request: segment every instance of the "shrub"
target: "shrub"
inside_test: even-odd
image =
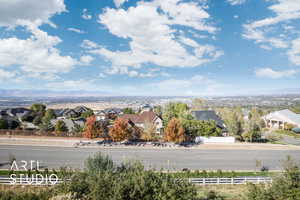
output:
[[[143,165],[138,162],[129,162],[118,165],[114,164],[111,159],[101,154],[96,154],[95,156],[88,159],[86,166],[86,172],[75,174],[65,188],[65,193],[71,193],[74,200],[75,199],[87,199],[92,200],[96,199],[107,200],[128,200],[126,199],[135,200],[161,200],[165,199],[188,200],[192,200],[197,199],[197,192],[195,187],[191,184],[184,180],[178,179],[174,179],[171,174],[151,171],[153,170],[145,170]]]

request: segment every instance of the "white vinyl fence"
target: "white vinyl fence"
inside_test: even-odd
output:
[[[201,137],[196,137],[195,140],[196,143],[201,143],[205,144],[214,143],[227,144],[231,144],[235,143],[235,138],[233,137],[205,137],[199,136]]]
[[[233,184],[231,185],[238,184],[243,184],[250,183],[257,184],[264,183],[264,184],[268,183],[272,183],[272,178],[270,177],[239,177],[237,178],[189,178],[189,182],[195,184],[208,185],[212,185],[229,184]]]

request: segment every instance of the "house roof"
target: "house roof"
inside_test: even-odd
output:
[[[295,124],[300,125],[300,114],[297,114],[293,112],[288,109],[284,109],[279,111],[273,112],[265,116],[264,118],[268,119],[281,120],[286,122]]]
[[[146,111],[139,114],[126,114],[121,117],[121,118],[129,121],[129,120],[133,122],[134,123],[139,123],[152,122],[157,118],[159,117],[152,111]]]
[[[74,108],[74,111],[78,113],[82,113],[87,111],[90,109],[84,106],[78,106]]]
[[[194,117],[198,120],[208,121],[210,120],[215,121],[218,126],[222,128],[226,128],[224,126],[224,121],[217,115],[215,111],[209,110],[205,111],[193,111],[192,113]]]

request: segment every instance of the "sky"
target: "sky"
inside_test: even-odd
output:
[[[67,91],[74,90],[99,91],[104,94],[121,95],[159,96],[163,95],[186,96],[199,96],[257,94],[265,91],[282,90],[289,88],[300,88],[300,0],[75,0],[0,0],[0,89],[18,89]]]

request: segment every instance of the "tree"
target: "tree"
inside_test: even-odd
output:
[[[189,109],[187,104],[178,102],[179,103],[170,103],[165,106],[163,112],[162,116],[164,123],[165,127],[167,125],[169,121],[173,118],[182,119],[192,119],[192,117],[189,113]]]
[[[84,137],[91,139],[98,137],[99,133],[98,135],[98,129],[96,125],[96,116],[94,115],[89,117],[88,117],[85,124],[85,128]]]
[[[135,114],[135,113],[132,108],[124,108],[123,111],[124,114]]]
[[[281,174],[276,177],[275,177],[271,185],[265,185],[261,184],[259,185],[249,184],[248,187],[248,191],[246,194],[246,199],[249,200],[300,200],[300,167],[289,157],[284,161],[283,165],[284,169],[284,173],[279,173]]]
[[[243,114],[241,108],[232,108],[234,109],[222,108],[224,109],[219,109],[218,112],[225,123],[230,135],[234,136],[240,139],[243,132],[243,127],[244,123]]]
[[[43,121],[49,121],[56,118],[56,117],[55,113],[53,109],[47,109],[43,118]]]
[[[81,117],[85,119],[86,119],[94,115],[94,114],[93,110],[88,110],[86,111],[82,113],[81,112]]]
[[[165,140],[169,142],[173,142],[178,143],[183,142],[185,139],[185,132],[183,126],[181,124],[180,120],[179,120],[176,118],[172,118],[169,122],[165,130]]]
[[[39,129],[42,131],[48,132],[49,131],[53,131],[54,129],[54,128],[50,121],[49,120],[45,120],[40,124],[39,125]]]
[[[67,132],[68,130],[68,129],[64,121],[60,120],[59,119],[56,123],[55,128],[55,132],[59,134],[63,132]]]
[[[111,129],[109,133],[109,134],[113,141],[122,141],[126,139],[130,139],[132,135],[132,130],[129,126],[128,122],[126,120],[119,118],[115,121],[115,122],[113,127]]]
[[[250,142],[256,142],[260,140],[261,138],[261,130],[260,126],[256,123],[252,121],[248,121],[246,124],[245,132],[242,135],[242,137],[245,141]]]
[[[141,135],[141,139],[148,141],[154,140],[156,135],[156,128],[154,124],[150,122],[146,122],[142,133]]]
[[[218,127],[214,121],[209,121],[191,120],[182,120],[182,124],[184,128],[185,132],[186,135],[191,139],[193,139],[198,136],[221,136],[222,134],[222,130]]]
[[[200,98],[196,98],[192,100],[192,110],[203,110],[205,107],[205,100],[204,100]]]
[[[8,129],[9,127],[9,125],[7,121],[3,119],[0,119],[0,129]]]
[[[35,112],[38,113],[44,113],[46,109],[46,106],[42,104],[34,104],[32,105],[31,105],[30,109]]]
[[[161,105],[158,105],[154,107],[154,111],[158,116],[162,116],[162,111],[163,113],[162,109],[163,110]]]

